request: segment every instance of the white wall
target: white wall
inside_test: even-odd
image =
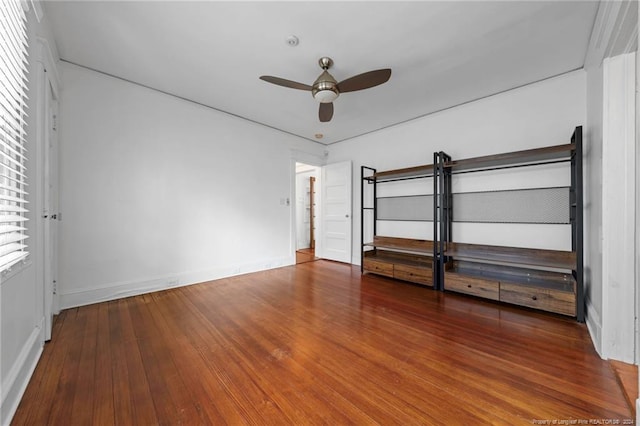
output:
[[[40,217],[42,190],[38,160],[39,153],[37,128],[36,124],[39,120],[38,93],[39,62],[42,58],[37,37],[47,40],[53,40],[46,17],[39,24],[32,8],[27,14],[27,27],[29,42],[29,66],[27,136],[28,161],[27,168],[30,172],[28,177],[30,209],[28,227],[29,238],[27,241],[30,253],[27,264],[23,267],[14,268],[14,271],[0,280],[0,388],[1,392],[0,415],[0,425],[8,424],[13,415],[41,353],[44,342],[44,305],[43,290],[42,221]],[[51,41],[52,54],[56,60],[55,45]]]
[[[295,263],[291,238],[291,209],[284,200],[293,198],[291,158],[306,153],[322,158],[323,146],[195,104],[66,63],[63,67],[64,90],[61,105],[61,162],[60,295],[62,308],[100,301],[167,287],[193,283]]]
[[[383,170],[433,163],[433,151],[443,150],[456,159],[569,143],[576,126],[586,124],[586,75],[582,70],[567,74],[433,114],[344,142],[330,146],[328,163],[350,159],[354,161],[354,185],[353,210],[358,213],[360,206],[360,166],[364,165]],[[515,225],[455,224],[453,232],[456,241],[570,250],[570,228],[565,225]],[[481,181],[487,190],[526,187],[533,181],[539,186],[569,184],[568,165],[548,167],[534,173],[524,169],[499,172],[481,178],[468,179],[461,175],[453,179],[454,191],[473,191],[475,183]],[[355,215],[353,226],[353,262],[359,264],[359,215]],[[428,239],[431,235],[431,223],[425,223],[422,230]],[[432,192],[430,180],[425,192]]]

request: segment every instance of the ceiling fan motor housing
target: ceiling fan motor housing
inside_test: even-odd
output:
[[[323,72],[314,83],[312,87],[312,95],[318,102],[323,103],[331,103],[339,96],[339,92],[337,86],[337,82],[325,69]]]

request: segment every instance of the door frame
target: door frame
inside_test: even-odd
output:
[[[290,191],[291,197],[289,198],[290,216],[290,244],[289,255],[291,264],[296,264],[297,236],[297,211],[296,202],[297,198],[296,189],[296,163],[303,163],[321,169],[323,166],[323,161],[320,159],[307,154],[302,156],[298,152],[294,151],[290,164]],[[316,209],[318,212],[322,202],[318,189],[321,187],[321,177],[319,172],[316,181]],[[315,252],[319,253],[319,237],[322,231],[320,222],[318,219],[315,224],[316,226],[316,241]]]
[[[36,188],[32,193],[34,200],[35,235],[36,269],[37,282],[41,285],[41,297],[36,298],[38,316],[42,319],[42,326],[44,330],[45,340],[51,340],[52,316],[59,312],[59,301],[53,287],[53,282],[49,282],[50,272],[46,271],[48,251],[47,243],[50,237],[45,234],[49,231],[49,219],[43,217],[46,210],[47,179],[46,170],[50,167],[46,164],[48,157],[47,153],[50,134],[49,106],[51,101],[55,102],[57,107],[60,94],[60,79],[51,45],[46,38],[37,37],[38,53],[37,61],[38,73],[37,77],[36,142],[36,160],[37,164],[35,176]],[[57,157],[48,161],[58,161]],[[49,248],[57,251],[57,246]]]
[[[315,197],[313,193],[314,189],[314,182],[319,175],[321,167],[315,166],[300,162],[296,162],[296,184],[292,198],[295,203],[296,237],[296,250],[300,250],[302,242],[308,240],[309,246],[304,248],[314,248],[313,234],[314,222],[313,218]],[[306,230],[308,224],[309,230]],[[304,165],[304,169],[300,168]]]
[[[327,164],[326,161],[310,154],[292,150],[292,155],[290,163],[290,196],[288,203],[290,210],[290,264],[296,264],[297,231],[296,222],[296,163],[302,163],[319,168],[320,172],[316,178],[316,211],[317,219],[315,223],[316,226],[315,245],[315,256],[320,259],[324,258],[323,236],[324,238],[323,219],[325,204],[323,198],[324,187],[323,176],[324,167],[343,162],[331,163]],[[348,215],[351,222],[350,230],[349,257],[349,264],[353,264],[353,217],[352,213],[353,203],[353,161],[347,160],[351,164],[349,180],[351,190],[348,202],[349,208]]]

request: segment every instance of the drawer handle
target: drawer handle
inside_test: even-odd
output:
[[[467,285],[468,288],[472,288],[472,285],[470,284]]]
[[[537,296],[533,295],[535,296],[532,296],[532,300],[536,301],[537,300]]]

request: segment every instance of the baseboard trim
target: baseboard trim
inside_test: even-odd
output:
[[[5,425],[9,425],[15,413],[32,375],[43,351],[44,337],[44,319],[43,317],[40,326],[35,328],[25,343],[19,355],[11,369],[2,383],[2,403],[0,407],[0,424]]]
[[[598,312],[592,304],[588,298],[586,302],[587,306],[586,324],[593,344],[596,351],[600,357],[604,359],[602,351],[602,329],[601,320]]]
[[[196,271],[153,277],[142,280],[112,283],[91,288],[62,292],[59,296],[59,309],[65,309],[97,303],[144,294],[152,292],[196,284],[219,279],[287,266],[295,264],[295,256],[268,259],[255,262],[225,266],[203,271]]]

